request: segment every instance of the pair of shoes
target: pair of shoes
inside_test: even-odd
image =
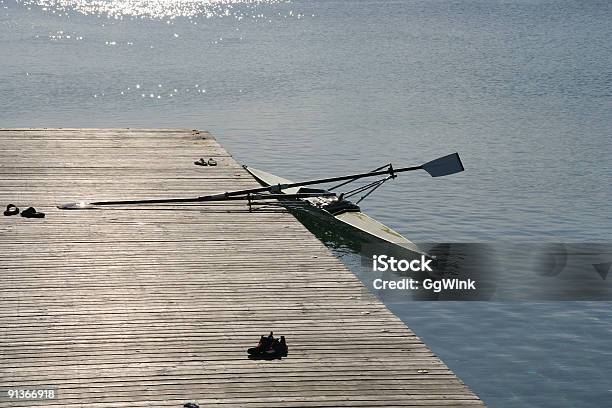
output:
[[[21,216],[27,218],[44,218],[45,214],[41,212],[38,212],[34,207],[30,207],[25,210],[21,212]],[[20,209],[13,204],[9,204],[4,212],[4,216],[11,216],[19,214]]]
[[[271,331],[268,337],[262,336],[257,346],[247,350],[250,359],[280,359],[288,355],[288,348],[286,342],[285,337],[281,335],[280,339],[275,339]]]
[[[209,160],[207,161],[202,158],[201,158],[193,163],[196,165],[203,166],[216,166],[217,164],[217,163],[213,158],[209,158]]]

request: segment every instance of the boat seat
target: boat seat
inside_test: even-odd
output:
[[[359,212],[361,207],[349,201],[345,200],[340,200],[331,203],[322,207],[324,209],[329,212],[333,215],[337,215],[348,212]]]

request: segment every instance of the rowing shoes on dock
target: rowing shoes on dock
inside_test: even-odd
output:
[[[58,205],[59,209],[73,210],[86,209],[94,209],[102,206],[210,202],[243,200],[248,202],[250,208],[254,204],[268,203],[272,200],[277,200],[282,205],[302,204],[332,216],[343,224],[384,241],[404,247],[415,252],[423,253],[416,245],[397,232],[361,212],[358,204],[388,180],[396,178],[398,173],[419,170],[424,170],[433,177],[440,177],[464,171],[464,167],[457,152],[417,166],[394,169],[391,164],[386,165],[365,173],[297,182],[293,182],[266,172],[245,166],[244,167],[262,186],[258,188],[247,189],[197,197],[160,199],[99,201],[89,203],[81,202]],[[372,177],[380,177],[377,180],[338,194],[334,190],[344,187],[357,180]],[[306,186],[334,183],[341,183],[327,189],[313,189]],[[347,199],[358,194],[363,194],[355,203]]]

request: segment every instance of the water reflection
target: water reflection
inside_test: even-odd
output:
[[[273,4],[286,3],[286,0],[92,0],[17,0],[27,6],[36,5],[44,11],[48,11],[60,15],[74,11],[84,15],[91,15],[122,20],[126,17],[132,18],[173,19],[179,17],[185,17],[189,18],[199,16],[207,18],[218,17],[230,17],[240,20],[250,17],[265,18],[264,14],[257,12],[257,6],[264,4]],[[293,18],[294,14],[291,10],[289,16]],[[298,13],[296,17],[302,15]]]
[[[396,259],[413,260],[421,256],[400,246],[388,243],[344,225],[328,214],[305,208],[292,208],[291,211],[298,220],[333,252],[352,271],[356,274],[368,289],[386,303],[398,303],[417,300],[454,301],[488,300],[503,301],[580,300],[612,300],[612,283],[606,279],[612,267],[612,247],[608,244],[517,243],[513,242],[477,243],[421,243],[417,245],[434,259],[431,271],[375,271],[373,267],[373,255],[385,255]],[[397,282],[413,280],[419,283],[419,290],[380,288],[380,280]],[[475,289],[465,289],[437,290],[436,285],[454,281],[475,281]],[[426,279],[433,286],[423,287]]]
[[[356,260],[357,266],[360,262],[359,258],[363,247],[372,243],[371,239],[351,228],[339,222],[333,217],[320,211],[312,209],[299,207],[288,208],[291,213],[314,235],[322,242],[338,257],[345,261]]]
[[[290,209],[294,216],[354,272],[371,291],[384,301],[421,300],[489,300],[493,297],[496,287],[494,280],[491,251],[481,245],[457,244],[422,244],[422,248],[435,259],[432,272],[405,272],[395,271],[375,272],[372,267],[372,256],[382,254],[399,259],[411,260],[418,259],[420,255],[397,245],[390,244],[338,222],[334,217],[319,211],[298,207]],[[386,289],[378,290],[373,286],[376,279],[392,280],[413,279],[421,283],[426,279],[437,281],[444,279],[467,279],[467,277],[478,280],[480,284],[477,291],[436,292],[432,289],[409,291]]]

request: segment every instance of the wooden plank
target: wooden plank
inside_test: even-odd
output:
[[[249,212],[242,203],[211,203],[206,205],[117,207],[86,211],[60,211],[54,205],[79,200],[195,196],[258,186],[209,133],[184,129],[0,129],[0,202],[35,207],[48,214],[44,220],[31,220],[18,217],[0,217],[0,387],[57,387],[59,399],[44,401],[10,401],[0,398],[0,407],[179,407],[191,400],[203,406],[260,407],[420,406],[437,407],[483,406],[482,402],[398,319],[385,308],[338,259],[288,213],[279,209]],[[279,361],[251,361],[244,351],[270,330],[288,337],[289,357]],[[215,157],[218,167],[199,167],[192,163],[199,158]]]

